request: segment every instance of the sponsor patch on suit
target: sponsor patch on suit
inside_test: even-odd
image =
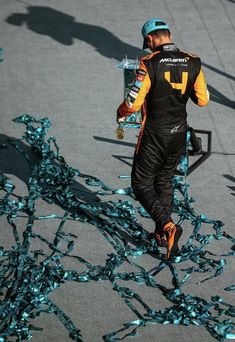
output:
[[[133,91],[137,93],[140,91],[140,88],[134,85],[133,84],[131,91]]]
[[[135,98],[133,97],[129,94],[127,97],[126,102],[126,103],[129,109],[130,108],[132,107],[134,102],[135,102]]]
[[[129,101],[133,103],[135,102],[135,98],[133,97],[129,94],[127,97],[127,101]]]
[[[140,82],[143,82],[144,80],[144,78],[145,76],[139,74],[139,75],[136,76],[136,80]]]
[[[145,71],[141,69],[137,69],[136,73],[137,75],[141,75],[145,76],[146,75],[146,71]]]
[[[138,93],[132,90],[131,90],[129,94],[131,98],[132,97],[135,99],[137,97]]]
[[[137,80],[134,84],[134,86],[139,87],[139,89],[142,85],[142,82],[138,81]]]

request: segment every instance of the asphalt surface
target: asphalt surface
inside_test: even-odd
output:
[[[136,141],[137,130],[126,130],[125,140],[121,142],[115,138],[116,121],[116,109],[123,98],[123,73],[116,67],[123,57],[136,58],[143,54],[140,30],[144,22],[151,17],[159,17],[168,22],[173,34],[173,40],[180,49],[196,53],[201,57],[211,97],[209,107],[199,108],[192,103],[188,103],[189,123],[193,128],[212,131],[212,155],[189,176],[190,193],[195,199],[194,207],[196,212],[205,214],[210,218],[225,222],[224,230],[234,236],[235,164],[235,104],[234,100],[235,82],[235,37],[234,32],[235,0],[170,0],[166,1],[142,0],[68,0],[28,1],[0,0],[0,46],[5,50],[5,60],[0,65],[1,84],[0,93],[1,99],[0,106],[1,120],[0,143],[9,137],[20,138],[24,129],[11,120],[19,114],[28,113],[40,118],[47,116],[53,125],[48,133],[56,137],[61,153],[69,164],[85,173],[98,177],[106,184],[116,188],[129,186],[128,180],[119,180],[118,175],[129,175]],[[67,282],[50,296],[66,313],[80,330],[85,342],[100,342],[105,334],[120,329],[124,323],[138,319],[112,288],[112,284],[105,282],[93,282],[81,284]],[[214,341],[213,337],[202,327],[153,324],[140,329],[133,341],[146,342],[150,341],[179,342]],[[80,236],[75,242],[75,253],[95,264],[103,264],[112,248],[93,225],[71,222],[68,229]],[[184,291],[208,299],[214,295],[220,295],[231,304],[234,300],[233,292],[227,292],[223,290],[234,283],[234,261],[229,257],[223,275],[198,285],[198,275],[193,278],[184,286]],[[16,194],[27,194],[28,165],[16,151],[9,147],[0,151],[0,169],[16,184]],[[71,340],[64,328],[54,315],[43,314],[32,323],[43,328],[43,332],[33,332],[33,341],[65,342]],[[170,305],[159,291],[132,283],[125,284],[138,292],[146,302],[158,311]],[[5,217],[0,217],[1,245],[11,247],[12,237],[6,226]],[[50,208],[43,201],[38,204],[41,213],[50,212],[61,213],[62,209],[53,204]],[[230,251],[229,243],[223,240],[214,244],[214,251],[219,254]],[[141,260],[135,259],[147,269],[156,266],[156,260],[147,255]],[[162,284],[169,285],[170,275],[165,271],[157,278]],[[70,269],[77,269],[76,261],[67,260],[65,265]],[[53,221],[44,236],[50,236],[57,225]],[[151,231],[152,222],[141,220],[147,230]]]

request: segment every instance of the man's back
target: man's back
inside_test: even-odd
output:
[[[164,127],[173,126],[181,123],[186,120],[187,115],[186,110],[186,104],[190,96],[195,97],[194,85],[201,70],[201,62],[199,57],[187,53],[179,50],[173,43],[159,46],[157,51],[142,58],[140,65],[140,68],[145,69],[150,79],[150,87],[146,99],[148,119],[158,126]],[[204,86],[202,83],[200,86]]]

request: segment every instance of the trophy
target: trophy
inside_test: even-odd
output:
[[[137,70],[139,66],[139,62],[138,58],[136,59],[129,59],[128,60],[127,55],[121,62],[118,66],[118,68],[123,69],[124,75],[124,99],[127,99],[128,94],[130,91],[135,81],[136,77],[136,70]],[[128,116],[127,116],[123,122],[121,122],[116,130],[116,135],[118,139],[123,139],[124,137],[124,128],[141,128],[142,118],[141,110],[140,110]]]

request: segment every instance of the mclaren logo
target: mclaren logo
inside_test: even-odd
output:
[[[160,61],[160,63],[166,63],[164,62],[175,63],[186,63],[188,62],[188,58],[162,58]]]

